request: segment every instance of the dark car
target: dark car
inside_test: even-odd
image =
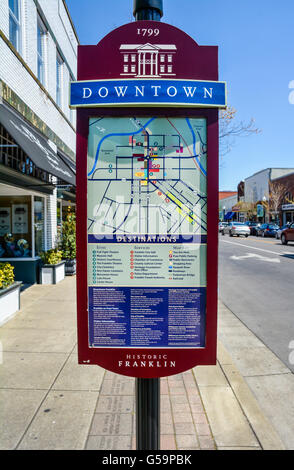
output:
[[[282,232],[286,229],[290,227],[289,226],[292,224],[290,223],[288,223],[286,224],[281,227],[280,228],[276,233],[276,239],[280,239],[281,237]]]
[[[248,226],[249,226],[250,230],[250,235],[257,235],[257,228],[260,227],[261,224],[258,222],[248,221],[244,223]]]
[[[294,243],[294,221],[290,226],[282,231],[281,236],[281,241],[283,245],[286,245],[289,241],[293,241]]]
[[[257,236],[268,237],[275,237],[277,232],[278,231],[280,227],[278,225],[274,224],[263,224],[259,227],[257,227]]]

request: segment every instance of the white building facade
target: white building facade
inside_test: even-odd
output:
[[[31,265],[37,265],[39,252],[55,247],[57,236],[57,226],[60,225],[65,204],[74,205],[75,197],[75,111],[69,109],[69,82],[76,79],[78,39],[64,0],[0,0],[0,193],[0,258],[14,263],[17,277],[20,263],[26,261]],[[1,213],[4,217],[1,222]]]
[[[244,188],[245,202],[255,203],[262,201],[268,201],[269,197],[269,183],[274,180],[278,178],[282,177],[294,172],[294,168],[269,168],[262,170],[245,179],[245,190]]]

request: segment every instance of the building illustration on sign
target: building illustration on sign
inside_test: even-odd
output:
[[[142,45],[138,44],[121,44],[120,49],[123,59],[123,72],[119,75],[127,77],[152,77],[156,78],[163,77],[170,77],[175,76],[173,65],[173,60],[177,49],[176,45],[163,45],[146,43]]]

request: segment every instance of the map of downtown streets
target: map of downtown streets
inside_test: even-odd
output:
[[[119,236],[157,234],[174,235],[172,234],[206,235],[207,222],[206,217],[207,198],[206,193],[206,161],[207,157],[206,120],[197,118],[128,117],[112,118],[90,118],[88,146],[88,234],[103,235],[111,234]]]

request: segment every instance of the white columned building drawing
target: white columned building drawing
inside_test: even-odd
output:
[[[163,77],[176,76],[173,72],[173,63],[175,54],[177,50],[176,45],[163,45],[147,43],[143,45],[133,44],[124,44],[119,47],[123,57],[123,70],[120,76],[133,77],[158,78]]]

